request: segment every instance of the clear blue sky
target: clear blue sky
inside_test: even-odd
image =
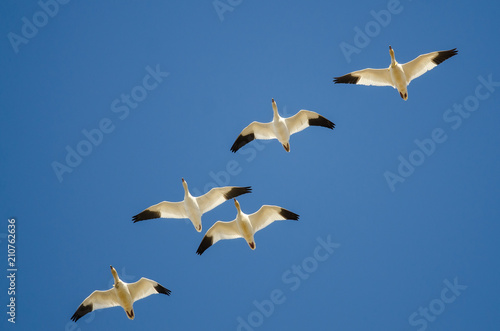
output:
[[[105,1],[75,1],[46,7],[47,15],[36,1],[8,1],[0,3],[0,173],[0,189],[1,329],[37,330],[237,330],[484,330],[495,330],[500,323],[500,284],[499,130],[500,70],[498,63],[499,4],[448,1],[432,2],[422,0],[337,2],[328,1],[221,1],[218,14],[213,1]],[[300,221],[276,222],[256,235],[257,250],[252,251],[242,239],[219,242],[200,256],[194,254],[206,230],[217,220],[232,221],[237,211],[230,201],[203,216],[203,233],[196,232],[190,223],[180,220],[156,220],[133,224],[130,217],[161,200],[178,201],[183,198],[182,176],[192,191],[202,192],[214,183],[253,187],[253,193],[239,198],[243,211],[251,214],[264,204],[280,205],[300,215]],[[401,64],[427,52],[457,48],[460,53],[411,83],[407,102],[392,88],[332,84],[332,78],[358,69],[388,67],[390,44]],[[314,127],[292,137],[290,154],[276,141],[249,144],[233,155],[229,149],[241,130],[252,121],[268,122],[272,117],[271,98],[276,99],[280,113],[293,114],[302,108],[316,111],[336,123],[335,131]],[[157,295],[135,303],[136,320],[130,322],[121,308],[106,309],[71,323],[70,316],[93,290],[110,288],[112,277],[108,265],[113,265],[125,281],[132,282],[146,276],[173,290],[170,297]],[[17,224],[16,326],[7,321],[7,219],[15,216]],[[322,240],[337,244],[328,251],[318,243]],[[346,55],[341,46],[356,47],[356,52]],[[385,177],[395,175],[400,180],[389,184]],[[411,160],[416,166],[401,165]],[[86,154],[79,159],[72,152]]]

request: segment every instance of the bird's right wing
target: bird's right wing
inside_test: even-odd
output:
[[[170,295],[171,291],[167,289],[155,281],[143,277],[138,281],[134,283],[128,284],[127,283],[133,302],[149,296],[150,295],[160,293]]]
[[[119,306],[119,304],[116,299],[116,296],[114,292],[114,288],[106,291],[102,291],[96,290],[89,296],[85,299],[70,319],[76,322],[76,321],[86,314],[95,310],[112,307]]]
[[[163,201],[146,209],[137,215],[133,216],[133,223],[140,221],[151,219],[160,218],[174,218],[179,219],[188,218],[188,217],[185,211],[183,202],[173,202]]]
[[[289,129],[290,134],[294,134],[303,130],[309,126],[321,126],[332,129],[335,127],[335,124],[319,114],[315,112],[306,110],[300,110],[297,114],[285,119],[286,124]]]
[[[382,69],[374,69],[369,68],[361,70],[352,72],[343,76],[337,77],[334,78],[334,83],[353,84],[364,85],[371,86],[369,85],[378,86],[393,86],[392,79],[388,68]]]
[[[227,200],[232,199],[240,195],[251,192],[251,187],[241,187],[228,186],[222,187],[213,188],[205,194],[196,198],[197,202],[202,213],[206,213],[207,212],[218,206]]]
[[[272,123],[262,123],[254,121],[250,124],[244,129],[242,131],[233,144],[230,151],[235,152],[239,149],[248,143],[255,139],[271,139],[276,138],[272,127]]]
[[[402,65],[404,71],[407,79],[407,85],[412,80],[420,76],[426,72],[432,69],[446,60],[451,57],[457,54],[458,52],[456,48],[450,50],[444,51],[439,51],[423,54],[419,56],[413,60]]]
[[[204,251],[214,244],[220,240],[240,238],[241,236],[238,230],[237,225],[235,220],[230,222],[226,222],[218,221],[208,230],[198,248],[196,253],[199,255],[202,255]]]
[[[299,215],[292,212],[288,210],[278,206],[264,205],[258,211],[248,216],[255,232],[259,231],[275,221],[282,220],[299,220]]]

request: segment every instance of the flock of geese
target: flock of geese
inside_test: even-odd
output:
[[[184,200],[179,202],[164,201],[149,207],[133,217],[133,222],[162,218],[189,219],[198,233],[202,231],[202,215],[228,200],[233,198],[237,211],[236,218],[229,222],[217,221],[205,234],[196,252],[200,256],[211,246],[221,240],[243,238],[253,251],[256,247],[254,236],[256,232],[263,229],[275,221],[286,220],[298,220],[300,215],[278,206],[264,205],[257,211],[251,214],[242,213],[239,202],[234,198],[247,193],[251,193],[251,187],[239,187],[231,186],[214,188],[205,194],[197,197],[192,196],[189,191],[187,182],[182,178],[184,193]],[[407,88],[411,81],[457,54],[457,49],[433,52],[421,55],[409,62],[400,65],[395,59],[394,50],[389,46],[391,61],[390,67],[383,69],[373,69],[369,68],[352,72],[334,79],[334,83],[382,86],[393,86],[404,100],[408,99]],[[310,126],[321,126],[334,130],[335,124],[316,112],[303,110],[288,118],[284,118],[279,115],[276,103],[272,98],[273,120],[268,123],[252,122],[242,130],[230,149],[234,153],[254,139],[277,139],[288,153],[290,150],[290,136],[303,130]],[[135,301],[159,293],[168,295],[172,292],[155,281],[143,277],[137,282],[128,284],[120,280],[115,269],[110,266],[115,283],[111,289],[104,291],[96,290],[84,300],[71,318],[75,322],[86,314],[98,309],[121,306],[130,320],[135,318],[133,306]]]

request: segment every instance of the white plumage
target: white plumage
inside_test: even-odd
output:
[[[179,202],[173,202],[163,201],[146,209],[133,217],[133,223],[150,219],[159,218],[190,219],[197,232],[201,232],[202,226],[201,216],[227,200],[243,194],[251,192],[251,187],[233,187],[233,186],[214,188],[202,196],[196,197],[192,196],[189,191],[187,183],[182,177],[182,181],[185,193],[184,200]]]
[[[125,310],[128,318],[133,320],[135,316],[133,308],[133,303],[136,301],[154,294],[160,293],[170,295],[171,291],[167,289],[155,281],[146,278],[142,278],[137,282],[128,284],[124,282],[119,278],[115,269],[111,266],[110,266],[114,281],[113,288],[105,291],[96,290],[89,296],[85,299],[71,318],[75,322],[83,316],[92,311],[105,308],[120,306]]]
[[[268,123],[262,123],[254,121],[245,128],[236,139],[231,148],[231,152],[235,152],[254,139],[277,139],[283,146],[288,153],[290,149],[289,139],[292,134],[299,132],[310,126],[321,126],[333,129],[336,125],[324,117],[315,112],[306,110],[301,110],[296,114],[288,118],[281,117],[278,112],[276,102],[272,98],[273,116],[273,121]]]
[[[208,230],[198,248],[197,254],[201,255],[208,248],[220,240],[227,239],[244,238],[252,250],[254,250],[256,246],[254,239],[254,234],[258,231],[266,227],[275,221],[280,220],[298,220],[299,216],[292,212],[281,207],[266,205],[262,206],[257,212],[248,215],[242,212],[238,201],[234,199],[235,205],[237,209],[237,215],[235,220],[228,222],[224,222],[218,221]]]
[[[407,87],[412,80],[420,76],[426,72],[432,69],[447,59],[457,54],[456,48],[445,51],[438,51],[425,54],[419,56],[413,60],[404,64],[399,64],[395,59],[394,51],[390,45],[389,47],[391,58],[391,65],[386,69],[372,69],[370,68],[352,72],[343,76],[334,78],[335,83],[381,86],[391,86],[396,89],[404,100],[408,99]]]

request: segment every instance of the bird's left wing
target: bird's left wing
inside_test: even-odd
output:
[[[419,56],[413,60],[402,65],[404,71],[407,79],[407,85],[412,80],[420,76],[426,72],[432,69],[449,58],[457,54],[458,52],[456,48],[450,50],[444,51],[439,51],[423,54]]]
[[[241,236],[238,230],[237,225],[235,220],[230,222],[226,222],[218,221],[208,230],[198,248],[196,253],[199,255],[202,255],[204,251],[214,244],[220,240],[227,239],[231,239],[240,238]]]
[[[242,131],[233,144],[230,151],[235,152],[239,149],[248,143],[255,139],[271,139],[276,138],[272,127],[272,123],[263,123],[254,121],[250,124],[244,129]]]
[[[282,220],[299,220],[299,215],[281,207],[277,206],[263,205],[258,211],[248,216],[255,232],[259,231],[275,221]]]
[[[228,186],[226,187],[212,188],[210,191],[203,195],[196,198],[199,207],[202,213],[205,213],[211,210],[221,204],[227,200],[231,199],[243,194],[250,193],[251,191],[251,187],[238,187]]]
[[[161,293],[163,294],[170,295],[171,291],[167,289],[155,281],[143,277],[139,281],[127,285],[130,292],[132,299],[134,302],[141,299],[153,294]]]
[[[119,306],[115,293],[114,292],[114,288],[106,291],[101,291],[97,290],[95,291],[85,299],[70,319],[76,322],[76,321],[86,314],[95,310],[112,307]]]
[[[376,69],[368,68],[361,70],[352,72],[343,76],[337,77],[334,78],[334,83],[365,85],[370,86],[370,85],[377,86],[393,86],[392,79],[388,68],[384,69]]]
[[[331,129],[335,128],[335,124],[324,117],[315,112],[306,110],[301,110],[296,114],[284,120],[291,134],[299,132],[303,130],[309,126],[322,126]]]
[[[183,202],[173,202],[163,201],[144,210],[140,213],[134,216],[133,217],[133,222],[135,223],[140,221],[158,218],[178,218],[176,219],[189,218],[185,211]]]

